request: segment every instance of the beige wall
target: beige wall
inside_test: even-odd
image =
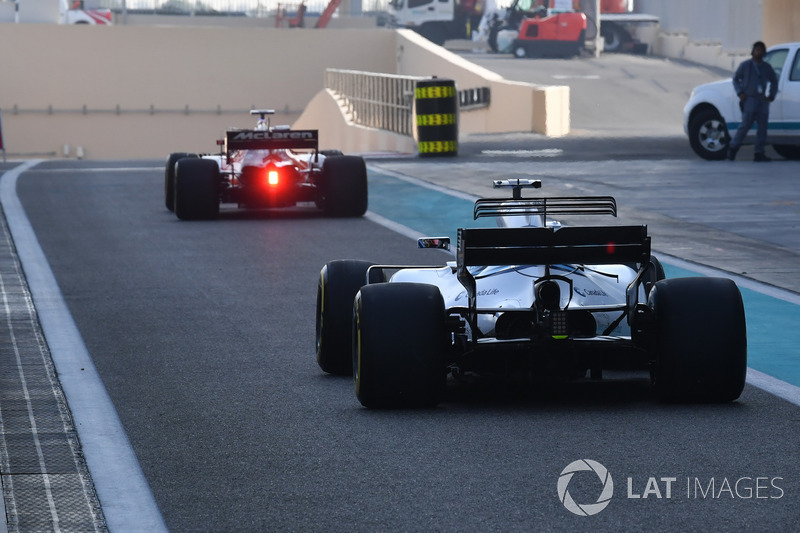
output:
[[[800,41],[800,6],[797,0],[763,0],[763,14],[762,25],[763,39],[768,46],[788,42],[795,42]]]
[[[394,35],[386,30],[303,30],[149,27],[102,27],[49,25],[1,24],[0,33],[3,73],[0,77],[0,108],[7,152],[26,154],[61,152],[63,144],[83,147],[87,158],[154,157],[178,150],[215,151],[215,138],[229,126],[250,127],[256,122],[246,113],[252,107],[271,107],[283,112],[276,116],[273,123],[291,123],[322,87],[325,67],[382,71],[394,62]],[[89,113],[69,112],[82,110],[85,104]],[[52,105],[53,115],[45,112]],[[114,114],[118,105],[122,112]]]
[[[0,78],[0,106],[5,144],[8,153],[27,156],[63,155],[63,147],[69,144],[71,157],[79,146],[86,158],[126,158],[161,157],[172,151],[216,152],[215,140],[229,127],[250,127],[255,123],[247,111],[256,106],[279,110],[272,124],[292,124],[323,89],[323,77],[326,67],[398,74],[451,77],[463,88],[490,84],[493,92],[492,109],[462,114],[463,131],[538,131],[554,136],[568,133],[568,93],[503,81],[497,76],[435,46],[412,32],[382,29],[302,29],[123,26],[102,27],[26,24],[0,24],[0,47],[4,74]],[[339,123],[336,138],[322,137],[322,148],[341,148],[341,135],[368,136],[369,130],[351,131]],[[342,121],[341,113],[308,114],[304,127],[333,128],[321,118]],[[376,140],[377,146],[389,146],[396,141]]]

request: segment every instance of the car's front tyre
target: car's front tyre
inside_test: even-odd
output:
[[[328,263],[321,269],[317,292],[316,315],[316,352],[317,362],[321,369],[327,373],[338,375],[352,375],[352,326],[354,299],[360,288],[366,284],[366,276],[369,268],[374,263],[358,260],[336,260]]]
[[[198,158],[196,154],[181,152],[176,153],[172,153],[168,156],[165,167],[165,205],[169,211],[174,211],[175,176],[175,169],[177,161],[184,158]]]
[[[708,160],[722,160],[726,158],[728,145],[731,140],[724,120],[716,109],[702,109],[690,120],[688,130],[690,145],[695,153],[702,158]]]

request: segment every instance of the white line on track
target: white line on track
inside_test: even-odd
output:
[[[683,260],[654,250],[663,262],[703,275],[725,277],[733,280],[740,286],[768,296],[794,304],[800,305],[800,295],[769,285],[725,271]],[[766,391],[795,405],[800,406],[800,387],[791,384],[748,367],[747,372],[747,383]],[[442,187],[423,180],[385,169],[376,166],[377,171],[404,181],[458,198],[475,201],[477,197]],[[380,216],[368,211],[366,218],[395,232],[416,240],[422,234],[418,231]]]
[[[74,169],[76,168],[37,169],[37,172],[46,173],[74,173],[78,171],[81,173],[95,173],[100,172],[104,173],[117,172],[129,172],[152,171],[156,171],[163,172],[165,167],[161,166],[162,167],[132,167],[96,168],[88,168]]]
[[[16,185],[20,175],[40,162],[29,161],[0,176],[0,199],[35,305],[50,350],[69,406],[72,413],[87,463],[110,531],[166,532],[167,528],[122,425],[64,300],[56,281],[16,192]]]

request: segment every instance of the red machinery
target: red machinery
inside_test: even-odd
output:
[[[578,12],[565,12],[550,14],[543,12],[538,12],[532,17],[525,17],[520,21],[518,37],[513,41],[512,50],[516,57],[569,57],[578,55],[584,46],[587,23],[585,14]]]

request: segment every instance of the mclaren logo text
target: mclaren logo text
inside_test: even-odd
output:
[[[277,131],[273,132],[263,131],[244,131],[236,134],[232,139],[236,141],[253,140],[286,140],[284,139],[297,140],[314,139],[314,133],[310,131]]]

